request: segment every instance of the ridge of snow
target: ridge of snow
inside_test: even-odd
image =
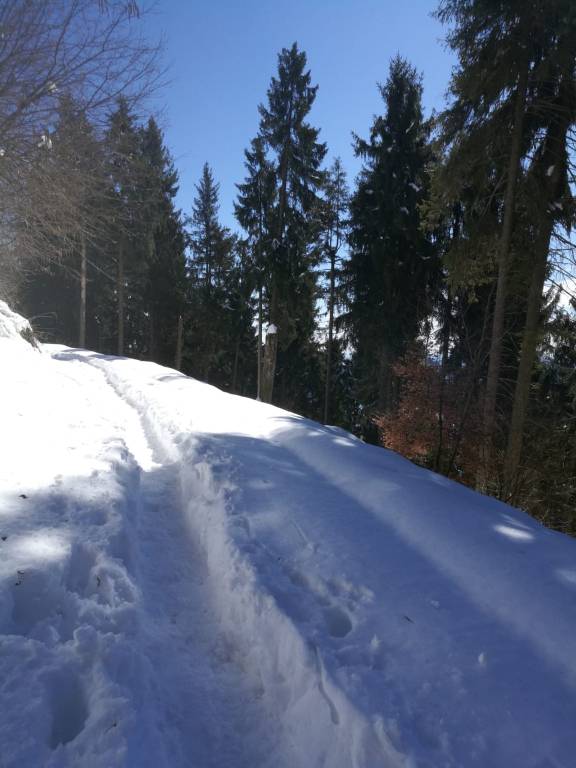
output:
[[[0,340],[5,341],[17,342],[19,344],[25,343],[29,347],[31,346],[38,350],[39,348],[29,321],[11,309],[6,302],[0,300]]]
[[[58,347],[44,347],[52,355],[33,355],[21,344],[7,347],[0,410],[4,438],[0,445],[0,757],[7,768],[41,765],[47,768],[184,768],[189,765],[223,768],[535,768],[570,765],[576,746],[576,664],[573,651],[576,628],[576,541],[543,528],[527,515],[416,466],[389,451],[366,445],[341,429],[325,427],[272,406],[231,395],[155,364]]]
[[[524,513],[418,467],[388,451],[366,445],[350,435],[255,401],[233,396],[156,365],[126,360],[111,362],[93,355],[89,361],[105,370],[114,386],[143,416],[160,443],[180,458],[182,488],[192,535],[201,536],[223,616],[252,646],[253,669],[264,669],[263,680],[293,678],[289,696],[280,684],[272,700],[288,696],[288,707],[280,715],[293,732],[303,734],[312,709],[315,713],[316,750],[293,765],[315,765],[313,755],[328,754],[330,766],[358,766],[389,765],[417,765],[421,760],[453,766],[537,765],[534,757],[565,759],[576,740],[570,723],[576,715],[576,665],[572,648],[576,625],[576,541],[546,529]],[[310,709],[298,710],[302,687],[314,679]]]

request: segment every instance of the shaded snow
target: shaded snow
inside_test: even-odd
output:
[[[535,768],[569,766],[576,749],[576,659],[576,541],[544,529],[525,514],[416,467],[393,453],[365,445],[340,429],[325,427],[273,407],[229,395],[158,365],[53,347],[52,357],[8,344],[10,358],[0,400],[4,428],[0,469],[0,634],[0,739],[5,766],[106,766],[346,768]]]

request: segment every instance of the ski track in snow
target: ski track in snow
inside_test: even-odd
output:
[[[98,392],[98,422],[104,412],[107,445],[92,445],[94,465],[102,464],[101,457],[113,452],[113,462],[92,472],[90,493],[71,507],[65,495],[78,490],[76,478],[54,475],[47,494],[39,501],[26,476],[32,470],[28,461],[21,477],[10,475],[21,503],[39,504],[48,524],[21,538],[24,561],[12,577],[12,605],[0,614],[11,613],[7,639],[0,643],[8,663],[14,659],[6,652],[12,640],[20,635],[31,638],[17,656],[22,668],[9,670],[0,682],[0,704],[13,709],[9,717],[1,717],[2,750],[0,760],[1,768],[75,767],[214,768],[268,766],[276,728],[259,705],[260,685],[249,680],[238,662],[233,640],[223,631],[206,588],[206,564],[186,528],[182,512],[177,468],[160,458],[149,443],[137,412],[117,395],[101,371],[80,361],[62,363],[58,384],[66,386],[67,408],[78,408],[64,441],[67,451],[82,451],[85,434],[93,437],[94,392]],[[111,552],[104,554],[109,541],[83,543],[69,528],[69,517],[81,512],[84,503],[94,529],[110,527],[109,505],[120,508],[123,517],[113,534]],[[23,675],[34,675],[36,667],[40,673],[31,691],[37,698],[31,711],[17,712]],[[23,718],[41,717],[40,735],[33,730],[30,742],[15,741],[11,733],[21,736]],[[119,469],[126,472],[127,485],[114,499],[109,487]],[[98,701],[90,701],[97,677],[101,677]],[[41,560],[31,568],[25,555],[39,555]],[[39,440],[38,453],[50,449]],[[60,642],[66,643],[63,653],[56,650]]]
[[[141,592],[141,633],[138,639],[140,652],[146,660],[150,683],[148,696],[138,704],[148,711],[144,720],[154,733],[154,739],[147,739],[139,726],[130,741],[125,763],[131,766],[195,766],[209,768],[266,766],[274,731],[258,703],[259,690],[246,679],[236,661],[233,641],[223,632],[206,588],[206,563],[185,525],[181,507],[179,469],[149,442],[137,411],[125,402],[109,383],[101,370],[88,368],[96,387],[109,395],[101,400],[100,407],[114,414],[127,449],[138,465],[139,481],[134,535],[136,580]],[[84,383],[87,373],[83,362],[73,361],[84,368],[82,378]]]

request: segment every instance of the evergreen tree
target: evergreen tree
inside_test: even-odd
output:
[[[423,119],[421,103],[422,87],[416,71],[403,59],[396,57],[391,63],[388,81],[379,89],[385,104],[385,115],[375,118],[368,141],[355,137],[355,152],[365,160],[350,207],[350,255],[345,267],[348,305],[344,319],[354,351],[354,373],[356,380],[356,394],[364,409],[364,427],[369,429],[370,413],[389,410],[395,402],[393,364],[417,337],[423,321],[431,313],[439,276],[438,258],[432,238],[422,232],[420,210],[428,186],[427,165],[431,158],[428,123]]]
[[[324,258],[327,263],[326,275],[327,279],[326,297],[328,320],[326,347],[325,382],[323,420],[326,424],[333,415],[334,385],[334,369],[335,359],[341,351],[341,345],[335,344],[335,314],[338,296],[341,291],[341,272],[339,252],[346,239],[348,224],[347,220],[349,199],[346,177],[340,158],[336,158],[327,173],[324,187],[322,233],[324,252]]]
[[[509,493],[518,462],[526,388],[534,358],[534,330],[524,349],[530,348],[521,376],[523,384],[517,387],[515,426],[508,430],[506,390],[500,383],[515,378],[518,352],[514,334],[514,313],[510,319],[510,308],[515,306],[520,314],[526,313],[527,301],[533,308],[528,315],[537,318],[546,267],[540,266],[530,296],[526,286],[528,276],[544,259],[526,259],[535,249],[529,244],[538,238],[533,224],[562,196],[566,187],[563,156],[566,132],[573,118],[573,95],[575,9],[569,0],[542,1],[444,0],[437,13],[441,21],[454,24],[447,40],[460,59],[451,81],[452,103],[442,116],[442,140],[448,155],[435,181],[434,202],[448,209],[455,201],[467,198],[466,210],[469,252],[482,255],[475,259],[481,281],[496,280],[491,311],[489,357],[484,400],[484,448],[478,481],[481,488],[488,488],[498,470],[495,452],[505,445],[505,436],[500,437],[498,426],[510,432],[505,486]],[[537,147],[547,145],[547,166],[537,171],[543,180],[536,218],[526,207],[532,194],[526,192],[528,158],[541,155]],[[540,229],[546,252],[550,241],[544,232],[553,230],[547,222]],[[564,218],[557,207],[552,218],[556,222]],[[554,165],[555,170],[550,177],[542,175]],[[554,137],[545,134],[553,126]],[[465,260],[461,272],[468,271]]]
[[[197,193],[193,203],[190,240],[192,257],[189,270],[192,295],[192,320],[190,326],[190,353],[187,364],[192,373],[203,380],[227,388],[231,387],[233,375],[236,333],[231,326],[231,295],[233,290],[232,279],[235,258],[236,240],[229,230],[221,225],[218,219],[219,201],[219,186],[214,180],[212,171],[207,163],[203,167],[202,177],[196,188]]]
[[[116,339],[117,354],[121,355],[125,352],[137,354],[142,345],[141,334],[137,332],[139,316],[137,309],[132,306],[134,297],[138,292],[130,291],[130,283],[140,282],[144,270],[143,265],[147,250],[147,243],[141,236],[144,227],[143,189],[144,165],[140,148],[140,134],[135,117],[126,99],[121,97],[114,112],[109,116],[109,125],[106,137],[109,176],[112,190],[111,205],[113,209],[114,229],[114,258],[116,269],[115,297],[117,318]],[[128,334],[132,344],[125,347],[126,327],[133,326],[133,332]]]
[[[266,253],[267,301],[270,323],[265,346],[262,395],[264,400],[271,402],[275,386],[278,392],[277,400],[287,407],[308,408],[315,399],[314,409],[318,409],[318,393],[312,395],[319,382],[312,372],[319,368],[318,350],[313,340],[317,286],[314,269],[319,257],[317,238],[319,233],[319,195],[323,182],[322,163],[327,147],[318,140],[319,130],[311,126],[306,120],[316,96],[317,86],[312,86],[310,72],[306,70],[306,56],[295,44],[289,49],[283,49],[278,57],[278,76],[272,78],[268,93],[267,105],[260,105],[260,133],[271,161],[276,181],[276,200],[273,215],[271,252]]]
[[[250,253],[247,269],[251,272],[257,291],[258,297],[257,315],[258,321],[257,348],[257,378],[256,397],[261,400],[262,392],[262,343],[264,303],[264,286],[271,284],[271,276],[270,272],[273,237],[273,216],[276,199],[276,179],[273,166],[266,156],[265,144],[261,135],[251,141],[250,149],[245,150],[245,165],[247,174],[244,182],[238,185],[238,198],[234,207],[236,219],[247,234],[247,243]]]
[[[178,342],[178,328],[184,313],[187,295],[186,250],[187,240],[180,214],[175,208],[174,201],[178,188],[178,176],[171,157],[163,142],[162,134],[155,120],[151,117],[141,133],[141,150],[144,162],[143,182],[144,186],[143,193],[144,218],[148,231],[143,233],[148,239],[148,253],[146,274],[142,294],[142,316],[148,321],[149,335],[147,352],[149,358],[165,365],[175,365]]]

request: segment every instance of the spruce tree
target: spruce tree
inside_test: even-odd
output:
[[[336,349],[335,338],[335,317],[338,295],[341,291],[341,262],[340,251],[347,237],[349,196],[345,171],[342,165],[340,158],[336,158],[327,173],[324,187],[322,233],[327,283],[326,294],[328,321],[325,358],[325,383],[323,417],[324,423],[328,423],[333,411],[332,406],[334,383],[333,368]]]
[[[350,213],[349,257],[345,265],[348,304],[344,319],[354,351],[354,373],[356,380],[356,395],[363,408],[365,429],[369,435],[371,413],[389,410],[395,401],[394,363],[417,337],[423,321],[431,311],[439,277],[438,259],[432,238],[422,232],[420,209],[428,185],[427,166],[431,156],[429,141],[429,125],[423,118],[421,102],[422,90],[421,81],[414,68],[399,56],[391,61],[388,81],[379,89],[385,105],[385,114],[374,119],[368,141],[355,137],[355,151],[364,161],[351,202]]]
[[[247,245],[250,253],[247,268],[252,274],[252,278],[257,290],[257,319],[258,323],[257,352],[256,399],[262,399],[262,358],[264,295],[264,286],[271,285],[271,277],[270,273],[274,223],[273,216],[277,194],[274,168],[266,156],[265,144],[261,135],[251,141],[250,149],[245,150],[245,159],[246,177],[244,182],[237,185],[238,197],[234,207],[236,219],[247,235]]]
[[[505,445],[508,429],[506,388],[500,384],[516,375],[510,367],[517,353],[514,333],[519,331],[509,319],[509,307],[526,305],[525,286],[519,276],[533,271],[529,264],[535,233],[528,234],[537,218],[527,212],[525,185],[531,183],[526,173],[530,156],[539,155],[538,146],[548,143],[548,167],[556,166],[556,178],[542,176],[544,196],[553,201],[561,195],[562,137],[547,141],[546,133],[552,123],[564,120],[571,108],[573,86],[566,83],[573,77],[575,10],[570,0],[512,0],[506,3],[499,0],[444,0],[437,11],[441,21],[452,24],[447,40],[460,59],[451,81],[452,102],[441,118],[441,137],[448,156],[435,182],[434,200],[448,209],[455,201],[469,198],[465,207],[470,252],[481,253],[485,267],[480,280],[495,280],[494,298],[491,304],[490,342],[484,399],[483,459],[480,464],[478,483],[481,488],[497,490],[497,453]],[[525,409],[520,402],[512,431],[515,443],[508,450],[506,485],[509,489],[519,459],[518,438]],[[524,366],[523,385],[516,389],[521,399],[534,357],[531,351],[529,367]],[[530,303],[540,302],[545,268],[540,267],[535,279],[541,295]],[[538,202],[538,213],[547,211],[547,202]],[[559,162],[551,161],[551,143],[555,144],[554,156]],[[557,207],[554,220],[562,218]],[[531,263],[542,265],[542,257]],[[524,348],[535,348],[532,340]],[[542,233],[551,227],[544,223]],[[550,241],[543,233],[542,241]]]
[[[305,386],[296,387],[295,382],[318,367],[318,352],[313,341],[317,284],[314,268],[318,261],[319,195],[323,182],[322,162],[326,152],[326,145],[318,141],[319,131],[306,121],[316,96],[318,86],[312,86],[310,71],[306,69],[306,55],[294,43],[290,49],[283,49],[278,57],[278,74],[271,81],[266,105],[260,105],[260,133],[271,161],[276,181],[276,201],[273,214],[271,251],[266,254],[266,265],[269,324],[264,357],[262,397],[270,403],[276,386],[279,402],[288,407],[308,408],[318,395],[311,392],[318,384],[314,373]]]
[[[189,269],[192,299],[189,343],[195,354],[189,356],[187,364],[194,375],[206,381],[229,388],[232,384],[235,336],[230,326],[231,313],[230,309],[231,277],[234,266],[236,240],[229,230],[221,225],[218,218],[219,204],[219,184],[215,182],[211,167],[206,163],[203,168],[202,176],[196,187],[196,196],[193,203],[190,236],[191,258]]]
[[[106,136],[106,144],[108,156],[108,170],[111,188],[111,199],[114,243],[113,254],[116,270],[115,296],[117,321],[116,336],[116,354],[135,353],[141,344],[135,333],[128,335],[133,343],[129,346],[125,345],[127,327],[138,323],[138,313],[132,306],[132,298],[135,294],[130,292],[128,283],[139,282],[142,275],[147,243],[141,236],[144,226],[143,187],[144,165],[140,148],[140,135],[135,116],[125,98],[121,97],[114,112],[109,117],[109,124]]]
[[[148,239],[148,254],[142,294],[142,320],[146,319],[148,326],[147,357],[165,365],[173,365],[176,359],[180,319],[184,314],[187,291],[186,260],[185,253],[187,241],[180,213],[175,207],[174,201],[178,188],[178,175],[170,154],[164,144],[162,133],[154,119],[150,118],[146,126],[141,132],[141,150],[144,163],[142,201],[146,229],[141,234]]]

